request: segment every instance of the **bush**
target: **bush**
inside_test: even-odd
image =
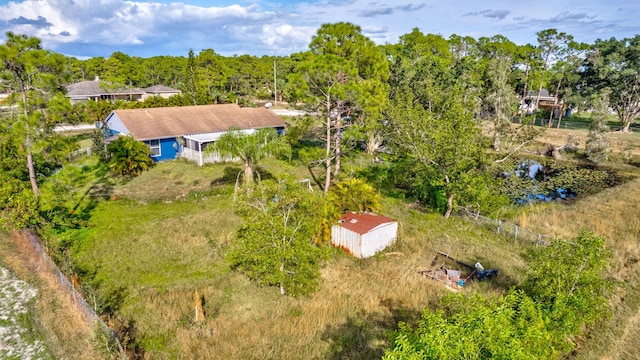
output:
[[[295,180],[280,181],[266,180],[250,190],[246,188],[246,192],[238,198],[238,211],[245,217],[245,223],[238,233],[227,254],[227,259],[232,266],[260,284],[279,287],[281,294],[296,296],[310,294],[317,289],[320,279],[319,265],[322,258],[321,249],[312,242],[312,237],[318,232],[320,218],[318,214],[323,199],[318,195],[311,192]]]
[[[130,136],[122,136],[117,139],[108,145],[107,151],[109,154],[108,166],[111,171],[118,175],[125,176],[135,176],[139,175],[143,172],[148,170],[156,164],[150,156],[151,154],[149,147],[145,144],[136,140]]]

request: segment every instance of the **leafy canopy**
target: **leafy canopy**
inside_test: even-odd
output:
[[[319,227],[319,219],[318,212],[323,201],[322,197],[310,191],[300,183],[292,179],[278,181],[264,180],[251,191],[247,191],[237,200],[238,211],[243,215],[245,222],[227,253],[227,259],[232,266],[260,284],[279,287],[281,293],[296,296],[309,294],[317,289],[320,279],[319,265],[322,258],[322,250],[313,243],[312,239]]]
[[[136,140],[130,136],[121,136],[107,146],[107,151],[110,155],[108,162],[109,169],[116,174],[124,176],[137,176],[153,167],[156,164],[150,156],[151,154],[149,147],[145,144]]]
[[[218,139],[213,145],[207,148],[207,152],[216,152],[222,157],[228,157],[240,159],[244,164],[244,181],[247,185],[253,183],[253,179],[255,168],[259,162],[269,155],[284,155],[289,156],[291,152],[290,145],[283,139],[279,137],[275,129],[271,128],[260,129],[252,133],[248,133],[236,128],[232,128]]]

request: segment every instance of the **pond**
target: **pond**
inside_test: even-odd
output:
[[[564,187],[558,187],[549,189],[548,179],[551,177],[545,173],[545,167],[541,164],[535,161],[525,161],[518,164],[517,168],[514,171],[502,173],[504,177],[513,179],[514,175],[519,181],[513,181],[517,188],[511,192],[513,200],[519,204],[526,204],[534,202],[541,202],[560,201],[574,198],[577,194],[573,191]]]

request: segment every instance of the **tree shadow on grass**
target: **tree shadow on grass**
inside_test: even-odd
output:
[[[413,323],[420,317],[420,313],[405,306],[396,300],[392,299],[383,299],[380,303],[385,309],[375,313],[366,313],[362,311],[356,316],[349,316],[344,323],[337,326],[329,325],[325,328],[322,339],[330,342],[330,350],[325,358],[329,360],[365,360],[381,358],[385,350],[390,346],[393,335],[399,321]]]
[[[244,169],[239,166],[231,165],[224,168],[222,177],[217,178],[212,180],[210,185],[213,186],[233,184],[241,184],[243,179]],[[255,176],[255,180],[261,180],[272,179],[275,177],[268,171],[262,167],[258,166],[255,170],[256,172]]]

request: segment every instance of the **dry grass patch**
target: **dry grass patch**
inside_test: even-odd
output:
[[[103,359],[104,355],[101,348],[102,344],[97,343],[92,327],[87,323],[79,312],[74,310],[75,306],[65,291],[59,286],[59,282],[56,276],[34,261],[35,257],[25,245],[27,241],[24,234],[14,233],[9,236],[4,236],[0,244],[0,258],[15,273],[21,278],[34,285],[39,290],[35,306],[35,320],[38,326],[38,331],[44,335],[47,347],[56,358],[87,359]]]
[[[338,359],[368,359],[380,357],[387,346],[398,321],[415,322],[425,307],[433,308],[448,291],[441,285],[417,273],[418,268],[430,265],[437,251],[446,246],[454,256],[469,262],[481,261],[487,268],[497,268],[502,272],[497,280],[481,284],[470,282],[467,290],[500,295],[509,286],[519,282],[521,244],[459,219],[443,219],[441,215],[425,213],[411,204],[388,200],[386,214],[400,221],[401,226],[398,242],[381,254],[369,259],[355,259],[336,249],[322,270],[322,284],[318,292],[307,298],[296,299],[279,295],[278,289],[256,285],[238,272],[231,271],[223,258],[225,248],[233,238],[242,221],[233,214],[230,195],[214,195],[196,199],[142,204],[129,201],[113,201],[100,204],[94,211],[89,227],[75,236],[79,239],[76,257],[80,265],[94,268],[102,289],[121,289],[124,296],[117,312],[120,319],[115,319],[131,341],[127,345],[150,358],[297,359],[301,358]],[[202,296],[205,322],[196,322],[193,295],[196,291]]]

